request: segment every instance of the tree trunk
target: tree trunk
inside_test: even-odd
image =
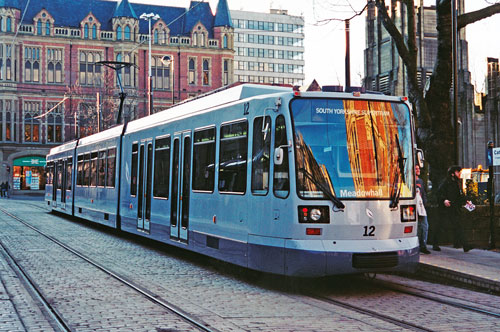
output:
[[[451,35],[452,31],[451,22],[451,4],[450,0],[439,1],[436,8],[437,14],[438,48],[437,53],[437,57],[433,74],[430,81],[430,88],[425,97],[425,101],[429,109],[431,120],[429,137],[425,142],[426,157],[432,168],[430,173],[432,182],[436,185],[445,177],[447,168],[454,163],[455,138],[454,137],[454,125],[452,122],[450,91],[452,84],[452,42]]]

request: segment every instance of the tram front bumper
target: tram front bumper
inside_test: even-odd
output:
[[[378,240],[340,240],[334,241],[328,240],[285,240],[285,265],[284,274],[291,276],[304,277],[311,277],[372,272],[386,272],[399,271],[412,272],[416,269],[419,259],[419,250],[417,237],[396,239]]]

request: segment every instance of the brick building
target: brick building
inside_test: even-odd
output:
[[[132,67],[120,69],[119,74],[127,98],[124,104],[124,115],[132,120],[147,115],[149,111],[149,67],[151,63],[153,112],[166,109],[173,103],[233,83],[234,34],[227,0],[219,0],[215,15],[207,2],[192,1],[188,8],[182,8],[131,3],[127,0],[114,1],[94,0],[37,0],[0,0],[0,182],[8,181],[15,190],[44,190],[43,168],[45,157],[50,148],[61,143],[106,129],[115,124],[118,105],[118,76],[114,70],[98,64],[99,61],[118,61],[132,63]],[[156,15],[150,20],[140,18],[150,13]],[[151,56],[149,50],[150,21],[151,27]],[[170,56],[174,62],[161,61]]]

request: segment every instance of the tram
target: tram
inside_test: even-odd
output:
[[[255,270],[290,276],[312,277],[369,272],[410,271],[415,269],[419,258],[415,201],[415,170],[416,156],[413,118],[407,98],[353,92],[300,92],[287,87],[252,84],[243,84],[178,104],[169,109],[54,148],[47,157],[47,182],[45,199],[49,209],[196,252]]]

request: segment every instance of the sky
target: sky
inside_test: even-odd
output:
[[[314,78],[321,85],[344,85],[345,79],[345,39],[344,20],[355,15],[353,10],[360,11],[364,6],[367,0],[227,0],[230,9],[260,12],[269,12],[270,8],[288,10],[288,14],[304,16],[305,22],[305,55],[305,85],[309,84]],[[472,83],[476,85],[476,91],[483,91],[486,72],[486,57],[500,58],[500,39],[498,35],[500,28],[500,13],[495,16],[467,26],[466,35],[469,45],[469,69],[472,75]],[[365,13],[352,19],[350,25],[351,85],[360,85],[364,74],[364,62],[363,57],[365,45]],[[188,7],[191,0],[129,0],[130,2],[147,3],[167,6]],[[473,11],[484,7],[497,0],[465,0],[466,11]],[[204,0],[209,2],[212,9],[215,13],[218,0]],[[424,0],[425,6],[435,4],[435,0]],[[321,23],[321,20],[334,19],[330,21]],[[490,33],[494,33],[493,40]]]

